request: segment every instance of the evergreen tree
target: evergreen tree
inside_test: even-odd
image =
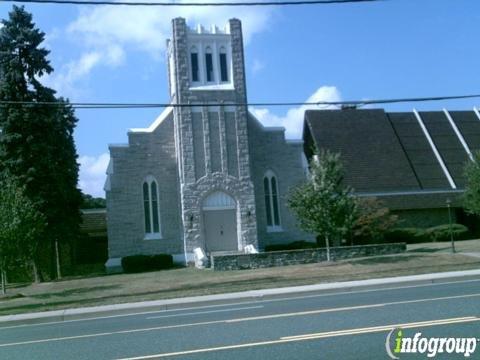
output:
[[[292,191],[288,200],[289,206],[297,216],[300,227],[306,231],[317,235],[317,243],[323,240],[327,250],[327,257],[330,261],[329,245],[338,245],[350,235],[357,216],[357,204],[355,199],[351,194],[351,189],[343,185],[343,172],[339,154],[332,153],[328,151],[322,151],[319,155],[315,155],[310,164],[311,179],[305,184],[299,186]]]
[[[42,267],[54,275],[55,255],[55,242],[70,242],[77,235],[80,218],[79,206],[81,202],[81,195],[77,188],[78,176],[77,156],[73,138],[73,133],[77,120],[71,107],[65,99],[55,97],[55,91],[42,85],[39,79],[46,74],[50,74],[53,70],[47,58],[49,51],[41,47],[45,34],[35,27],[31,15],[21,7],[13,6],[8,19],[2,21],[3,26],[0,30],[0,101],[33,102],[37,104],[7,104],[0,107],[0,127],[2,131],[0,139],[0,173],[7,173],[20,184],[25,185],[26,195],[46,218],[47,226],[44,239],[40,247]]]

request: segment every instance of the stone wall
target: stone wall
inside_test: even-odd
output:
[[[180,206],[177,163],[175,158],[174,129],[173,115],[169,115],[153,132],[129,132],[129,144],[124,146],[112,145],[110,151],[112,170],[110,176],[110,189],[106,192],[107,212],[108,246],[109,258],[119,258],[130,255],[139,254],[151,254],[162,253],[179,254],[183,253],[183,245],[181,237]],[[145,235],[142,184],[148,176],[154,177],[158,184],[158,195],[160,207],[160,220],[162,236],[157,239],[146,239]]]
[[[251,162],[251,173],[255,191],[256,213],[258,237],[258,247],[263,250],[267,245],[280,244],[295,241],[315,241],[315,237],[299,229],[297,220],[287,205],[287,198],[292,189],[306,181],[306,170],[302,161],[303,151],[303,141],[286,141],[285,136],[285,128],[277,128],[265,127],[250,113],[248,125]],[[267,226],[264,185],[264,178],[267,171],[272,171],[276,178],[277,183],[280,223],[280,229],[273,231],[267,231]]]
[[[326,248],[319,248],[317,249],[311,249],[283,251],[267,252],[256,254],[218,255],[211,256],[211,263],[214,270],[234,270],[264,268],[271,267],[302,264],[317,263],[327,261]],[[342,247],[334,247],[330,248],[330,252],[331,260],[340,260],[352,258],[379,255],[384,255],[401,253],[406,251],[406,243],[395,243],[393,244],[385,244]]]
[[[183,217],[183,238],[187,255],[193,253],[193,249],[197,247],[206,248],[202,219],[202,202],[213,191],[222,191],[233,197],[237,203],[237,225],[238,251],[250,243],[258,248],[254,188],[250,174],[250,160],[248,143],[247,108],[243,104],[247,102],[245,76],[242,29],[239,19],[229,19],[229,29],[232,59],[231,58],[233,88],[212,88],[197,89],[191,87],[189,73],[189,53],[188,42],[189,36],[193,36],[183,18],[175,18],[173,22],[173,33],[171,44],[173,51],[175,74],[174,84],[175,92],[171,99],[172,103],[199,105],[190,107],[177,107],[174,111],[177,159],[179,170],[181,212]],[[194,131],[193,121],[197,122],[197,135]],[[203,133],[203,149],[202,145],[201,133]],[[204,105],[213,102],[212,106]],[[227,130],[226,118],[229,122]],[[233,147],[232,140],[236,143]]]

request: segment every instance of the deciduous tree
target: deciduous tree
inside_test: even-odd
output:
[[[473,161],[468,162],[465,168],[465,173],[466,181],[465,192],[463,197],[463,201],[465,209],[471,214],[480,215],[480,150],[479,152],[474,153],[474,157]]]
[[[330,258],[329,249],[331,244],[338,245],[350,234],[357,215],[357,205],[355,199],[352,195],[352,189],[343,184],[343,169],[339,154],[327,151],[323,151],[314,156],[310,164],[310,178],[308,182],[295,188],[291,193],[288,200],[289,206],[297,216],[300,227],[306,231],[317,235],[317,243],[321,238],[326,243],[328,261]]]
[[[10,178],[3,176],[0,180],[0,275],[2,286],[2,292],[5,293],[6,273],[8,269],[12,269],[24,263],[31,263],[35,279],[38,280],[37,268],[35,260],[35,254],[46,227],[45,217],[39,212],[35,205],[25,194],[24,187],[20,186]]]

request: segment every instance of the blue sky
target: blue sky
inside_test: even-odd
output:
[[[167,70],[164,59],[165,41],[170,35],[170,19],[177,16],[186,17],[189,24],[218,25],[222,27],[231,16],[241,18],[244,27],[248,98],[250,102],[266,102],[320,100],[346,100],[434,96],[479,93],[478,79],[480,0],[388,0],[382,2],[318,6],[221,8],[163,8],[48,5],[27,5],[26,9],[33,14],[35,23],[47,34],[46,46],[51,50],[50,59],[56,72],[42,81],[74,102],[168,102]],[[162,109],[132,110],[76,110],[79,121],[75,136],[81,166],[80,185],[85,192],[101,196],[108,156],[108,143],[126,143],[128,129],[149,126]],[[256,108],[252,110],[265,125],[286,126],[288,138],[301,137],[301,125],[304,108],[278,108]],[[468,110],[480,105],[480,99],[472,100],[386,105],[385,109],[391,111],[409,111],[413,108],[439,110],[443,108]],[[6,18],[12,4],[0,3],[0,18]]]

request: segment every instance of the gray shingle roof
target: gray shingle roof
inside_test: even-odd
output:
[[[417,119],[413,112],[385,113],[384,109],[350,110],[310,110],[305,112],[304,133],[305,150],[307,157],[311,156],[311,147],[340,152],[345,169],[345,183],[353,187],[358,192],[376,192],[435,191],[422,199],[429,206],[445,202],[444,196],[438,196],[443,191],[447,192],[452,190],[445,173]],[[458,189],[463,189],[465,184],[463,172],[464,166],[468,159],[468,155],[444,112],[420,112],[419,114],[441,158]],[[480,120],[473,111],[453,111],[449,114],[472,152],[480,149]],[[400,197],[406,195],[392,195],[391,200],[395,207],[402,207]],[[416,207],[422,206],[419,195],[409,195],[410,200],[416,197],[419,201]]]
[[[450,115],[455,123],[457,127],[462,134],[467,144],[472,152],[480,150],[480,120],[473,111],[450,111]]]
[[[411,169],[418,180],[420,189],[443,189],[450,188],[448,181],[440,166],[430,145],[413,113],[390,113],[388,116],[397,135],[411,164]]]
[[[400,142],[385,113],[381,108],[374,110],[326,110],[318,111],[314,110],[306,111],[305,116],[305,139],[306,153],[313,142],[318,149],[328,149],[335,152],[340,152],[345,171],[345,182],[357,191],[396,191],[421,189]]]
[[[463,173],[465,164],[468,159],[468,155],[462,145],[459,139],[453,129],[446,116],[443,112],[420,112],[420,115],[434,142],[443,159],[446,166],[458,188],[464,188],[465,184],[465,181]]]

